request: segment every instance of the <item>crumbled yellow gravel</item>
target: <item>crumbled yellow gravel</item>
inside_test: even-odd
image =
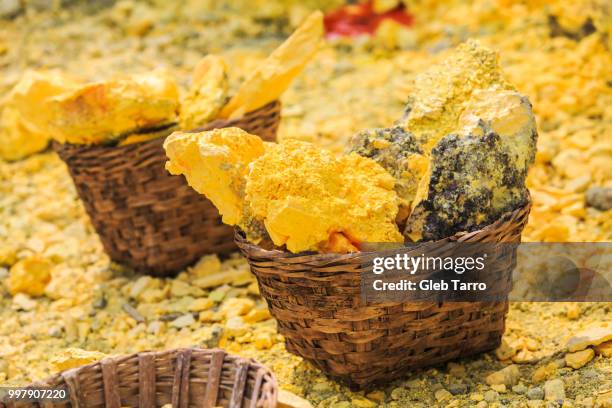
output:
[[[246,266],[238,255],[222,261],[211,255],[173,280],[142,277],[109,262],[84,212],[65,167],[54,153],[45,152],[14,163],[0,162],[0,383],[24,384],[57,371],[56,363],[95,352],[111,355],[182,346],[225,347],[229,352],[256,358],[273,370],[283,388],[321,407],[527,406],[527,400],[563,391],[573,406],[602,406],[611,399],[612,367],[601,336],[593,344],[597,355],[578,370],[566,365],[565,354],[569,338],[595,323],[610,322],[611,303],[516,303],[511,306],[504,338],[507,348],[445,366],[415,371],[409,378],[359,393],[333,382],[298,358],[287,353]],[[612,210],[602,211],[586,205],[585,194],[595,188],[612,187],[612,96],[610,80],[610,16],[607,1],[542,1],[525,3],[508,0],[440,1],[408,1],[417,21],[412,29],[392,28],[369,40],[360,38],[326,45],[282,97],[283,109],[280,138],[298,138],[341,152],[354,131],[387,125],[400,116],[417,72],[443,59],[448,49],[471,37],[500,52],[500,61],[509,81],[532,101],[539,131],[538,154],[528,180],[534,205],[524,238],[529,241],[610,241],[612,237]],[[208,12],[197,8],[203,3],[194,1],[160,3],[155,6],[127,0],[97,11],[85,5],[72,9],[38,11],[26,5],[26,13],[3,24],[0,34],[0,90],[5,95],[27,67],[59,68],[90,80],[164,67],[172,71],[185,89],[193,68],[206,52],[224,56],[233,90],[291,30],[284,23],[298,24],[315,2],[289,2],[275,8],[273,2],[254,13],[231,13],[232,8]],[[32,257],[50,262],[49,281],[43,292],[10,294],[13,266]],[[501,375],[509,384],[486,383],[485,378],[510,362],[519,366]],[[595,25],[595,33],[581,28],[589,17]],[[585,360],[569,357],[574,366]]]

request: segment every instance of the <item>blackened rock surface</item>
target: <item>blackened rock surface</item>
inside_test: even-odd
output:
[[[525,183],[528,168],[514,166],[515,158],[507,151],[499,135],[493,132],[488,132],[483,136],[450,134],[444,137],[432,151],[431,162],[431,173],[427,198],[416,206],[404,233],[409,237],[422,230],[422,236],[415,239],[430,240],[441,239],[462,231],[472,231],[493,222],[506,212],[512,211],[527,203],[529,195]]]

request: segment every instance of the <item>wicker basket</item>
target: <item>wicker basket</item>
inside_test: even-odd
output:
[[[366,306],[361,299],[360,276],[371,269],[375,251],[352,254],[294,254],[278,250],[266,250],[247,242],[240,232],[235,237],[237,244],[250,263],[251,270],[258,280],[261,295],[266,299],[271,313],[278,322],[279,332],[285,337],[287,350],[307,360],[332,377],[345,381],[354,388],[402,376],[410,369],[438,364],[453,359],[493,349],[499,345],[503,334],[508,306],[506,293],[501,302],[442,302],[430,301],[408,302],[390,302]],[[496,222],[480,230],[425,244],[427,253],[450,242],[520,242],[521,234],[527,220],[530,208],[528,203],[524,208],[509,213]],[[506,256],[487,260],[487,273],[499,274],[508,289],[515,262],[516,251],[506,251]]]
[[[54,144],[54,148],[67,165],[79,195],[103,244],[105,250],[113,261],[125,264],[140,272],[163,276],[178,272],[193,263],[205,253],[226,253],[236,250],[233,240],[233,229],[223,224],[216,208],[209,201],[189,187],[183,177],[171,176],[164,168],[166,157],[163,147],[164,138],[158,138],[151,141],[117,147],[62,144]],[[257,135],[268,141],[274,141],[280,118],[280,104],[277,100],[236,120],[216,120],[197,130],[207,130],[235,126]]]
[[[273,408],[277,406],[278,388],[274,375],[265,367],[253,360],[249,360],[230,355],[219,349],[208,350],[188,348],[157,352],[143,352],[115,358],[107,358],[102,361],[65,371],[42,381],[32,384],[31,387],[40,387],[65,388],[71,400],[62,402],[46,403],[42,402],[40,406],[58,407],[87,408],[105,407],[110,408],[131,407],[152,408],[170,404],[176,408],[198,407],[265,408]],[[36,403],[18,403],[18,407],[39,407]],[[11,407],[10,402],[5,405],[0,400],[0,408]]]

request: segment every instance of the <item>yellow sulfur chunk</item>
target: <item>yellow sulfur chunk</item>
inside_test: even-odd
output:
[[[227,128],[198,133],[191,133],[175,132],[167,138],[164,144],[164,148],[169,159],[165,168],[172,174],[177,175],[184,174],[189,184],[195,190],[209,198],[218,209],[223,218],[223,222],[230,225],[237,225],[243,217],[243,209],[244,185],[249,163],[264,153],[264,144],[260,138],[237,128]]]
[[[529,197],[524,183],[528,169],[534,160],[537,136],[535,120],[528,99],[514,91],[494,89],[474,90],[472,97],[465,103],[457,125],[457,129],[442,138],[432,151],[426,175],[421,179],[404,235],[412,240],[444,238],[460,231],[469,231],[498,219],[504,213],[519,208]]]
[[[240,87],[237,92],[222,110],[219,116],[223,118],[235,118],[257,109],[278,98],[288,87],[291,82],[302,70],[318,49],[323,37],[323,14],[319,11],[311,14],[306,20],[288,39],[265,60],[258,67],[253,73]]]
[[[501,136],[505,150],[511,158],[516,158],[517,162],[513,164],[513,168],[524,169],[532,162],[534,153],[536,126],[535,119],[529,102],[527,98],[515,91],[507,90],[487,89],[485,90],[475,90],[460,117],[458,125],[464,135],[476,134],[482,127],[480,123],[484,121],[484,126]]]
[[[107,356],[106,354],[96,351],[90,351],[77,348],[67,348],[57,353],[51,358],[50,363],[54,366],[56,370],[61,371],[70,369],[95,362],[101,360]]]
[[[187,95],[181,101],[181,105],[179,119],[180,126],[184,129],[194,129],[207,123],[215,118],[227,101],[228,87],[228,81],[225,63],[221,57],[214,55],[208,55],[199,62],[196,67],[192,76],[192,83]]]
[[[53,264],[46,259],[38,256],[31,256],[16,263],[10,270],[8,281],[8,286],[9,292],[13,295],[20,293],[24,293],[33,296],[40,296],[44,294],[45,288],[51,279],[51,271]]]
[[[254,217],[264,220],[266,229],[275,245],[280,246],[285,245],[290,252],[319,251],[336,247],[339,241],[336,234],[343,234],[352,244],[341,246],[348,251],[366,242],[402,242],[402,237],[395,222],[399,200],[394,190],[395,179],[373,160],[353,154],[336,159],[330,152],[318,148],[311,144],[289,139],[277,145],[268,145],[265,154],[254,162],[246,183],[246,200]]]
[[[76,82],[70,78],[54,71],[46,72],[29,71],[25,73],[9,94],[5,102],[0,118],[0,157],[7,160],[17,160],[43,149],[47,146],[50,136],[43,130],[36,124],[48,120],[47,110],[40,108],[46,99],[53,96],[66,91],[72,87],[76,86]]]
[[[462,112],[463,104],[468,101],[475,89],[486,89],[494,86],[500,89],[514,89],[504,80],[499,66],[497,54],[472,40],[460,45],[442,64],[435,65],[415,79],[406,113],[402,123],[405,129],[413,133],[423,146],[426,152],[430,151],[442,137],[455,130],[458,119]]]
[[[43,150],[47,145],[49,140],[47,135],[30,130],[26,125],[21,116],[14,106],[8,105],[2,111],[0,118],[0,158],[7,160],[19,160],[33,153]]]
[[[167,125],[175,121],[178,108],[178,89],[175,80],[164,73],[150,73],[150,74],[127,76],[103,82],[90,83],[70,92],[64,93],[49,99],[47,106],[51,114],[51,118],[46,128],[53,138],[63,143],[86,144],[102,143],[112,141],[135,131]]]

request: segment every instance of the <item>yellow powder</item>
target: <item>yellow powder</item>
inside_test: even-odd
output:
[[[205,124],[214,119],[227,101],[228,87],[228,81],[225,63],[221,57],[214,55],[208,55],[199,62],[196,67],[192,76],[192,84],[186,96],[181,100],[181,104],[179,122],[182,128],[187,130],[194,129]]]
[[[323,14],[319,11],[311,14],[299,28],[277,49],[264,61],[260,64],[250,77],[241,85],[236,94],[220,112],[220,118],[235,118],[257,109],[278,98],[288,87],[291,82],[302,70],[308,61],[314,56],[320,45],[323,35]]]
[[[338,241],[337,233],[341,233],[356,247],[365,242],[402,242],[402,237],[395,222],[398,206],[398,197],[394,190],[395,179],[373,160],[353,154],[339,158],[308,143],[288,139],[277,145],[268,145],[265,154],[254,162],[246,183],[246,199],[254,217],[264,220],[266,229],[275,245],[279,246],[286,245],[289,251],[298,252],[311,250],[319,251],[331,248],[328,240]]]
[[[50,110],[51,118],[46,130],[57,141],[79,144],[101,143],[117,139],[121,136],[142,129],[159,127],[175,121],[178,108],[178,88],[173,78],[163,73],[151,73],[151,74],[122,77],[104,82],[91,83],[70,92],[64,93],[49,99],[46,108]]]
[[[218,209],[225,224],[236,225],[243,219],[244,193],[244,185],[249,163],[264,153],[264,144],[260,138],[237,128],[227,128],[197,133],[175,132],[164,141],[164,148],[169,159],[165,168],[172,174],[177,175],[184,174],[190,186],[200,193],[206,195]]]

